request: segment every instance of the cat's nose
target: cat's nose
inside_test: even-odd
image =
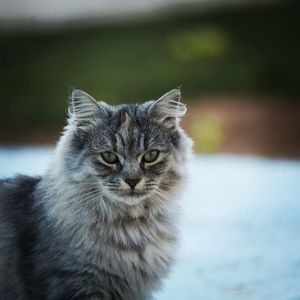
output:
[[[142,180],[139,178],[135,178],[137,179],[126,179],[124,180],[131,188],[132,189],[136,188],[134,187]]]

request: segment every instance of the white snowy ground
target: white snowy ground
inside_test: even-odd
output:
[[[181,300],[185,299],[218,300],[241,299],[250,300],[300,300],[300,161],[276,160],[245,156],[213,155],[194,158],[190,166],[190,181],[182,201],[183,212],[182,233],[182,240],[177,263],[170,277],[165,282],[163,290],[156,295],[156,300]],[[53,152],[52,148],[35,148],[0,148],[0,177],[12,176],[18,173],[22,173],[34,175],[43,173]]]

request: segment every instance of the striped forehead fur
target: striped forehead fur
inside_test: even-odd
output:
[[[130,116],[129,116],[127,112],[125,114],[125,120],[124,124],[126,129],[128,130],[129,127],[131,122],[132,121]]]

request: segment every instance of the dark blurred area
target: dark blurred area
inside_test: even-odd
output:
[[[70,91],[75,87],[85,90],[99,100],[104,100],[111,104],[129,102],[133,103],[156,98],[172,88],[182,85],[184,101],[189,104],[189,113],[183,124],[195,141],[195,150],[201,152],[213,152],[254,153],[267,155],[300,157],[300,106],[299,95],[300,43],[299,39],[300,11],[299,1],[251,1],[246,5],[239,2],[226,6],[223,1],[208,8],[198,3],[170,5],[139,17],[115,17],[110,20],[85,19],[45,26],[34,19],[24,22],[18,20],[10,27],[4,22],[0,34],[0,75],[1,89],[0,112],[0,144],[55,143],[64,124]]]

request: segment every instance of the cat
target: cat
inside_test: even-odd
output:
[[[102,101],[98,102],[84,91],[73,90],[67,124],[55,150],[53,160],[43,177],[18,176],[14,178],[0,181],[0,299],[35,300],[80,300],[144,300],[153,298],[153,293],[161,287],[162,279],[166,277],[173,263],[177,246],[178,226],[178,193],[186,176],[186,163],[190,155],[192,142],[180,127],[179,122],[186,112],[186,106],[180,101],[181,93],[177,88],[167,93],[157,100],[149,101],[142,104],[125,104],[112,106]]]

